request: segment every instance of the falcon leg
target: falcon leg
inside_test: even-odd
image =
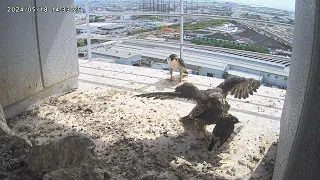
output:
[[[222,115],[223,117],[227,117],[228,116],[228,112],[230,108],[230,106],[226,100],[224,98],[222,101],[222,106],[223,110]]]
[[[182,82],[182,78],[183,72],[180,68],[179,72],[180,70],[179,82]]]
[[[171,68],[169,68],[170,73],[170,77],[169,81],[173,81],[173,69]]]
[[[206,125],[200,120],[195,120],[195,128],[198,133],[202,132],[204,135],[205,139],[208,144],[210,143],[210,138],[207,133],[206,130]]]
[[[202,131],[206,140],[209,145],[211,141],[211,139],[207,133],[206,130],[206,126],[203,126],[203,127]]]
[[[195,130],[199,133],[202,131],[203,127],[203,123],[200,121],[195,120]]]

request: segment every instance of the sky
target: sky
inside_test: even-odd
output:
[[[262,5],[268,7],[280,9],[286,9],[284,10],[294,11],[295,5],[295,0],[221,0],[219,1],[231,2],[235,2],[247,4]]]

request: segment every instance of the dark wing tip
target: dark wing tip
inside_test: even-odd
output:
[[[260,86],[260,82],[252,78],[247,78],[235,76],[234,77],[230,77],[225,80],[225,82],[221,83],[218,87],[222,89],[223,89],[225,95],[229,93],[228,92],[236,98],[241,99],[245,99],[249,97],[249,95],[253,95],[253,92],[257,92],[257,90]]]

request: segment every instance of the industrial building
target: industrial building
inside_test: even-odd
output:
[[[93,23],[89,23],[89,28],[91,33],[95,33],[101,31],[113,31],[125,28],[125,26],[120,24],[114,23],[106,23],[97,22]],[[86,24],[82,24],[80,25],[76,25],[76,33],[86,33]]]
[[[127,51],[111,49],[107,50],[104,48],[97,48],[99,49],[92,50],[92,58],[98,58],[112,60],[116,63],[118,64],[133,65],[140,65],[141,63],[141,55]]]
[[[105,42],[97,44],[91,44],[91,49],[105,48],[107,50],[113,46],[118,42],[116,41],[109,41]],[[77,48],[78,50],[78,57],[87,57],[88,46],[86,45],[87,46],[82,46]]]
[[[287,80],[289,75],[290,59],[286,58],[281,58],[276,56],[264,55],[265,57],[259,59],[253,58],[218,52],[184,47],[184,56],[183,58],[186,64],[187,68],[191,69],[187,66],[192,66],[192,74],[221,78],[225,71],[230,75],[235,75],[249,78],[253,78],[260,81],[261,83],[272,86],[277,86],[281,88],[287,88]],[[128,51],[140,53],[142,58],[149,59],[147,58],[163,60],[167,58],[169,54],[176,53],[174,54],[179,54],[179,45],[177,44],[159,42],[133,39],[135,40],[126,40],[113,46],[112,49],[117,50]],[[158,63],[150,66],[157,69],[161,67],[166,71],[167,66],[160,66]]]

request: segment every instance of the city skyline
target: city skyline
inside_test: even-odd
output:
[[[241,3],[249,5],[256,5],[273,8],[282,9],[291,11],[295,11],[295,0],[280,0],[282,1],[276,0],[218,0],[216,1],[225,2],[230,2]]]
[[[216,1],[221,2],[231,2],[244,4],[249,5],[255,5],[272,8],[280,9],[282,10],[295,11],[295,0],[257,0],[199,0],[199,2],[208,2],[208,1],[212,2]],[[84,2],[84,0],[75,0],[75,2]],[[100,1],[102,2],[106,0],[88,0],[91,1]],[[176,0],[178,1],[180,0]],[[191,0],[187,0],[189,1]]]

